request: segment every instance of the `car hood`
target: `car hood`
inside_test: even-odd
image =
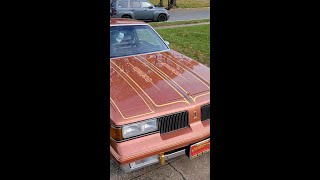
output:
[[[110,90],[111,110],[120,114],[123,119],[128,119],[154,112],[159,108],[175,104],[184,105],[189,105],[193,103],[196,103],[198,95],[210,91],[210,69],[196,61],[172,50],[168,51],[132,56],[117,58],[112,58],[110,61]]]

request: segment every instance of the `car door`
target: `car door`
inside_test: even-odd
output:
[[[130,5],[130,8],[132,11],[134,15],[134,19],[144,19],[143,10],[142,8],[141,10],[141,5],[140,0],[130,0],[129,7]]]
[[[141,5],[144,10],[143,13],[144,11],[143,15],[146,21],[147,20],[152,20],[154,15],[154,11],[155,11],[154,5],[149,2],[144,0],[145,1],[141,1]]]
[[[116,17],[122,17],[124,15],[131,15],[132,13],[129,8],[129,1],[127,0],[118,0],[116,6],[115,11],[116,9],[116,13],[119,15]]]

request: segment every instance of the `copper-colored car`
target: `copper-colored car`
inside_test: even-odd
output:
[[[110,137],[110,151],[111,155],[120,166],[123,171],[128,172],[156,163],[164,164],[166,160],[182,155],[187,155],[192,159],[210,150],[210,69],[196,61],[169,48],[168,42],[163,40],[152,27],[141,21],[117,18],[110,20]]]

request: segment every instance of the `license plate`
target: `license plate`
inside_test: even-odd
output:
[[[189,155],[190,159],[193,159],[201,155],[210,151],[210,139],[210,138],[203,141],[197,143],[190,146],[190,153]]]

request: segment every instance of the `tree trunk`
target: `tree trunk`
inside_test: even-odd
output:
[[[160,0],[159,5],[162,6],[163,6],[163,0]]]
[[[176,6],[176,0],[172,0],[172,5],[175,6]]]

